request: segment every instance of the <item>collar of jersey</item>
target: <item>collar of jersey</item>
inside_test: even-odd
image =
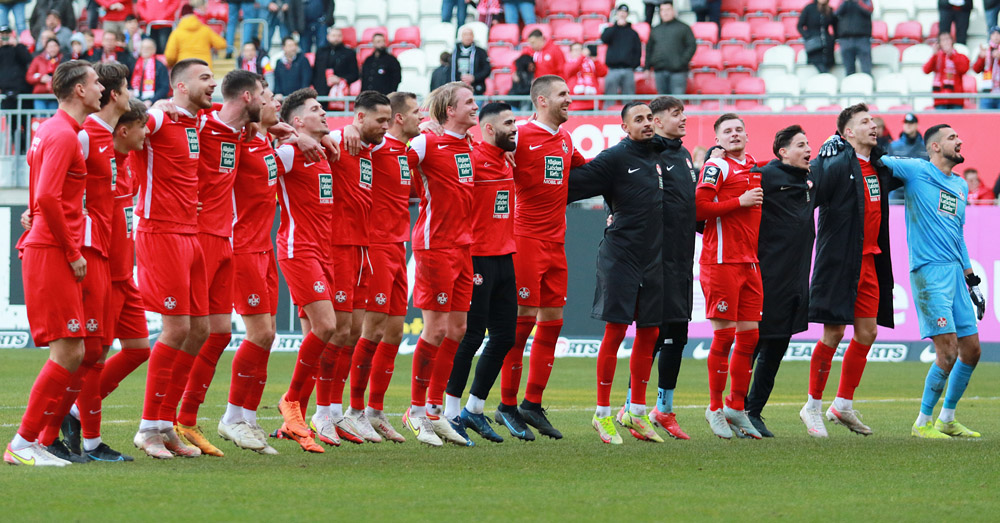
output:
[[[458,139],[464,139],[466,138],[466,134],[459,134],[452,131],[446,130],[444,130],[444,134],[451,136]]]
[[[91,113],[93,114],[88,115],[88,118],[92,119],[103,127],[108,131],[113,133],[113,128],[109,124],[99,117],[96,113]]]
[[[558,131],[558,129],[553,129],[546,125],[540,122],[540,121],[536,119],[534,120],[530,120],[530,124],[531,123],[549,132],[550,134],[555,135]]]

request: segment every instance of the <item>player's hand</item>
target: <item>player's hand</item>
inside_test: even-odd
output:
[[[828,138],[821,147],[819,153],[819,157],[825,158],[834,156],[840,153],[845,147],[845,143],[838,131],[838,132]]]
[[[977,319],[982,320],[984,316],[986,307],[986,301],[984,296],[979,288],[979,284],[981,283],[981,279],[973,273],[970,273],[965,276],[971,299],[976,308]]]
[[[297,143],[298,147],[303,153],[306,159],[312,162],[326,161],[326,154],[321,143],[309,136],[305,135],[300,135],[289,141],[289,143]]]
[[[334,144],[332,139],[329,135],[325,135],[320,141],[320,143],[327,155],[329,163],[336,163],[339,159],[340,153],[340,149]]]
[[[763,191],[761,187],[757,187],[747,191],[739,197],[740,207],[751,207],[761,205],[763,201]]]
[[[516,162],[515,164],[514,158],[515,156],[513,151],[508,151],[504,153],[504,156],[506,160],[511,166],[512,167],[516,167]]]
[[[170,100],[166,99],[161,99],[154,103],[151,108],[154,109],[159,109],[164,112],[167,116],[176,121],[180,117],[180,113],[178,109]]]
[[[610,227],[612,225],[614,221],[614,217],[613,213],[607,216],[606,224]]]
[[[74,275],[77,281],[82,281],[86,275],[87,269],[87,264],[86,260],[83,256],[79,256],[81,257],[75,261],[70,263],[70,266],[74,273]]]
[[[347,151],[350,155],[355,156],[359,154],[361,149],[361,138],[359,130],[352,124],[349,124],[343,129],[342,138],[346,147]]]
[[[710,158],[714,159],[725,158],[725,150],[719,146],[715,146],[710,150],[709,155],[710,153]]]
[[[247,143],[252,142],[259,130],[259,124],[256,122],[248,122],[244,127],[243,137],[243,141]]]
[[[284,139],[288,139],[293,136],[297,136],[297,133],[291,125],[285,122],[281,122],[271,126],[268,130],[268,133],[280,140]]]
[[[29,210],[27,208],[22,214],[20,218],[20,223],[25,230],[31,230],[32,222],[32,217]]]
[[[429,120],[420,124],[419,128],[422,133],[428,131],[438,136],[443,136],[444,132],[444,128],[441,124],[434,120]]]

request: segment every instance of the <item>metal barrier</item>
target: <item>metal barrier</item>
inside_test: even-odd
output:
[[[263,37],[258,39],[261,43],[262,48],[266,51],[270,49],[271,43],[269,28],[269,25],[266,19],[260,18],[248,18],[241,21],[241,29],[242,39],[246,41],[251,41],[253,38],[247,38],[248,32],[248,25],[263,27]]]

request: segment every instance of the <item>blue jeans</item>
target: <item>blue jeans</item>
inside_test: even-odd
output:
[[[228,21],[226,31],[227,53],[233,53],[235,31],[240,18],[239,14],[242,9],[243,13],[243,19],[251,19],[258,18],[257,10],[253,2],[235,3],[229,3]],[[243,31],[241,40],[241,45],[251,41],[251,31]]]
[[[998,15],[1000,15],[1000,7],[995,8],[991,9],[985,11],[985,21],[987,33],[988,35],[991,28],[998,25]]]
[[[326,31],[326,26],[323,20],[318,21],[314,20],[307,20],[305,27],[301,33],[299,42],[301,51],[303,53],[313,52],[313,45],[316,44],[317,48],[325,37]]]
[[[1000,110],[1000,97],[995,97],[991,98],[980,98],[980,108],[986,110]]]
[[[0,25],[9,25],[9,13],[13,12],[16,30],[18,35],[26,29],[25,10],[25,2],[20,2],[14,5],[0,4]]]
[[[838,39],[841,47],[841,52],[846,76],[856,73],[856,60],[860,62],[861,68],[861,72],[871,75],[872,70],[871,49],[870,37],[844,37]]]
[[[442,22],[451,22],[453,12],[457,9],[457,14],[456,18],[457,24],[460,27],[465,24],[467,13],[467,5],[464,0],[442,0]]]
[[[58,109],[58,101],[54,99],[43,99],[45,100],[35,99],[34,102],[34,109],[37,111],[54,111]]]
[[[506,23],[516,24],[520,21],[527,25],[536,23],[535,6],[533,2],[521,1],[516,0],[509,2],[503,2],[504,15]]]
[[[268,12],[268,32],[271,34],[264,35],[264,39],[262,42],[262,49],[269,52],[275,32],[278,31],[282,40],[290,35],[290,31],[285,23],[281,13],[279,12]]]

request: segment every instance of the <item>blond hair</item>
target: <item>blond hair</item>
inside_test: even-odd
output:
[[[458,96],[457,94],[460,89],[472,90],[469,86],[462,82],[450,82],[437,88],[428,95],[424,103],[426,110],[432,118],[442,125],[447,121],[448,115],[448,107],[456,107],[458,103]]]

